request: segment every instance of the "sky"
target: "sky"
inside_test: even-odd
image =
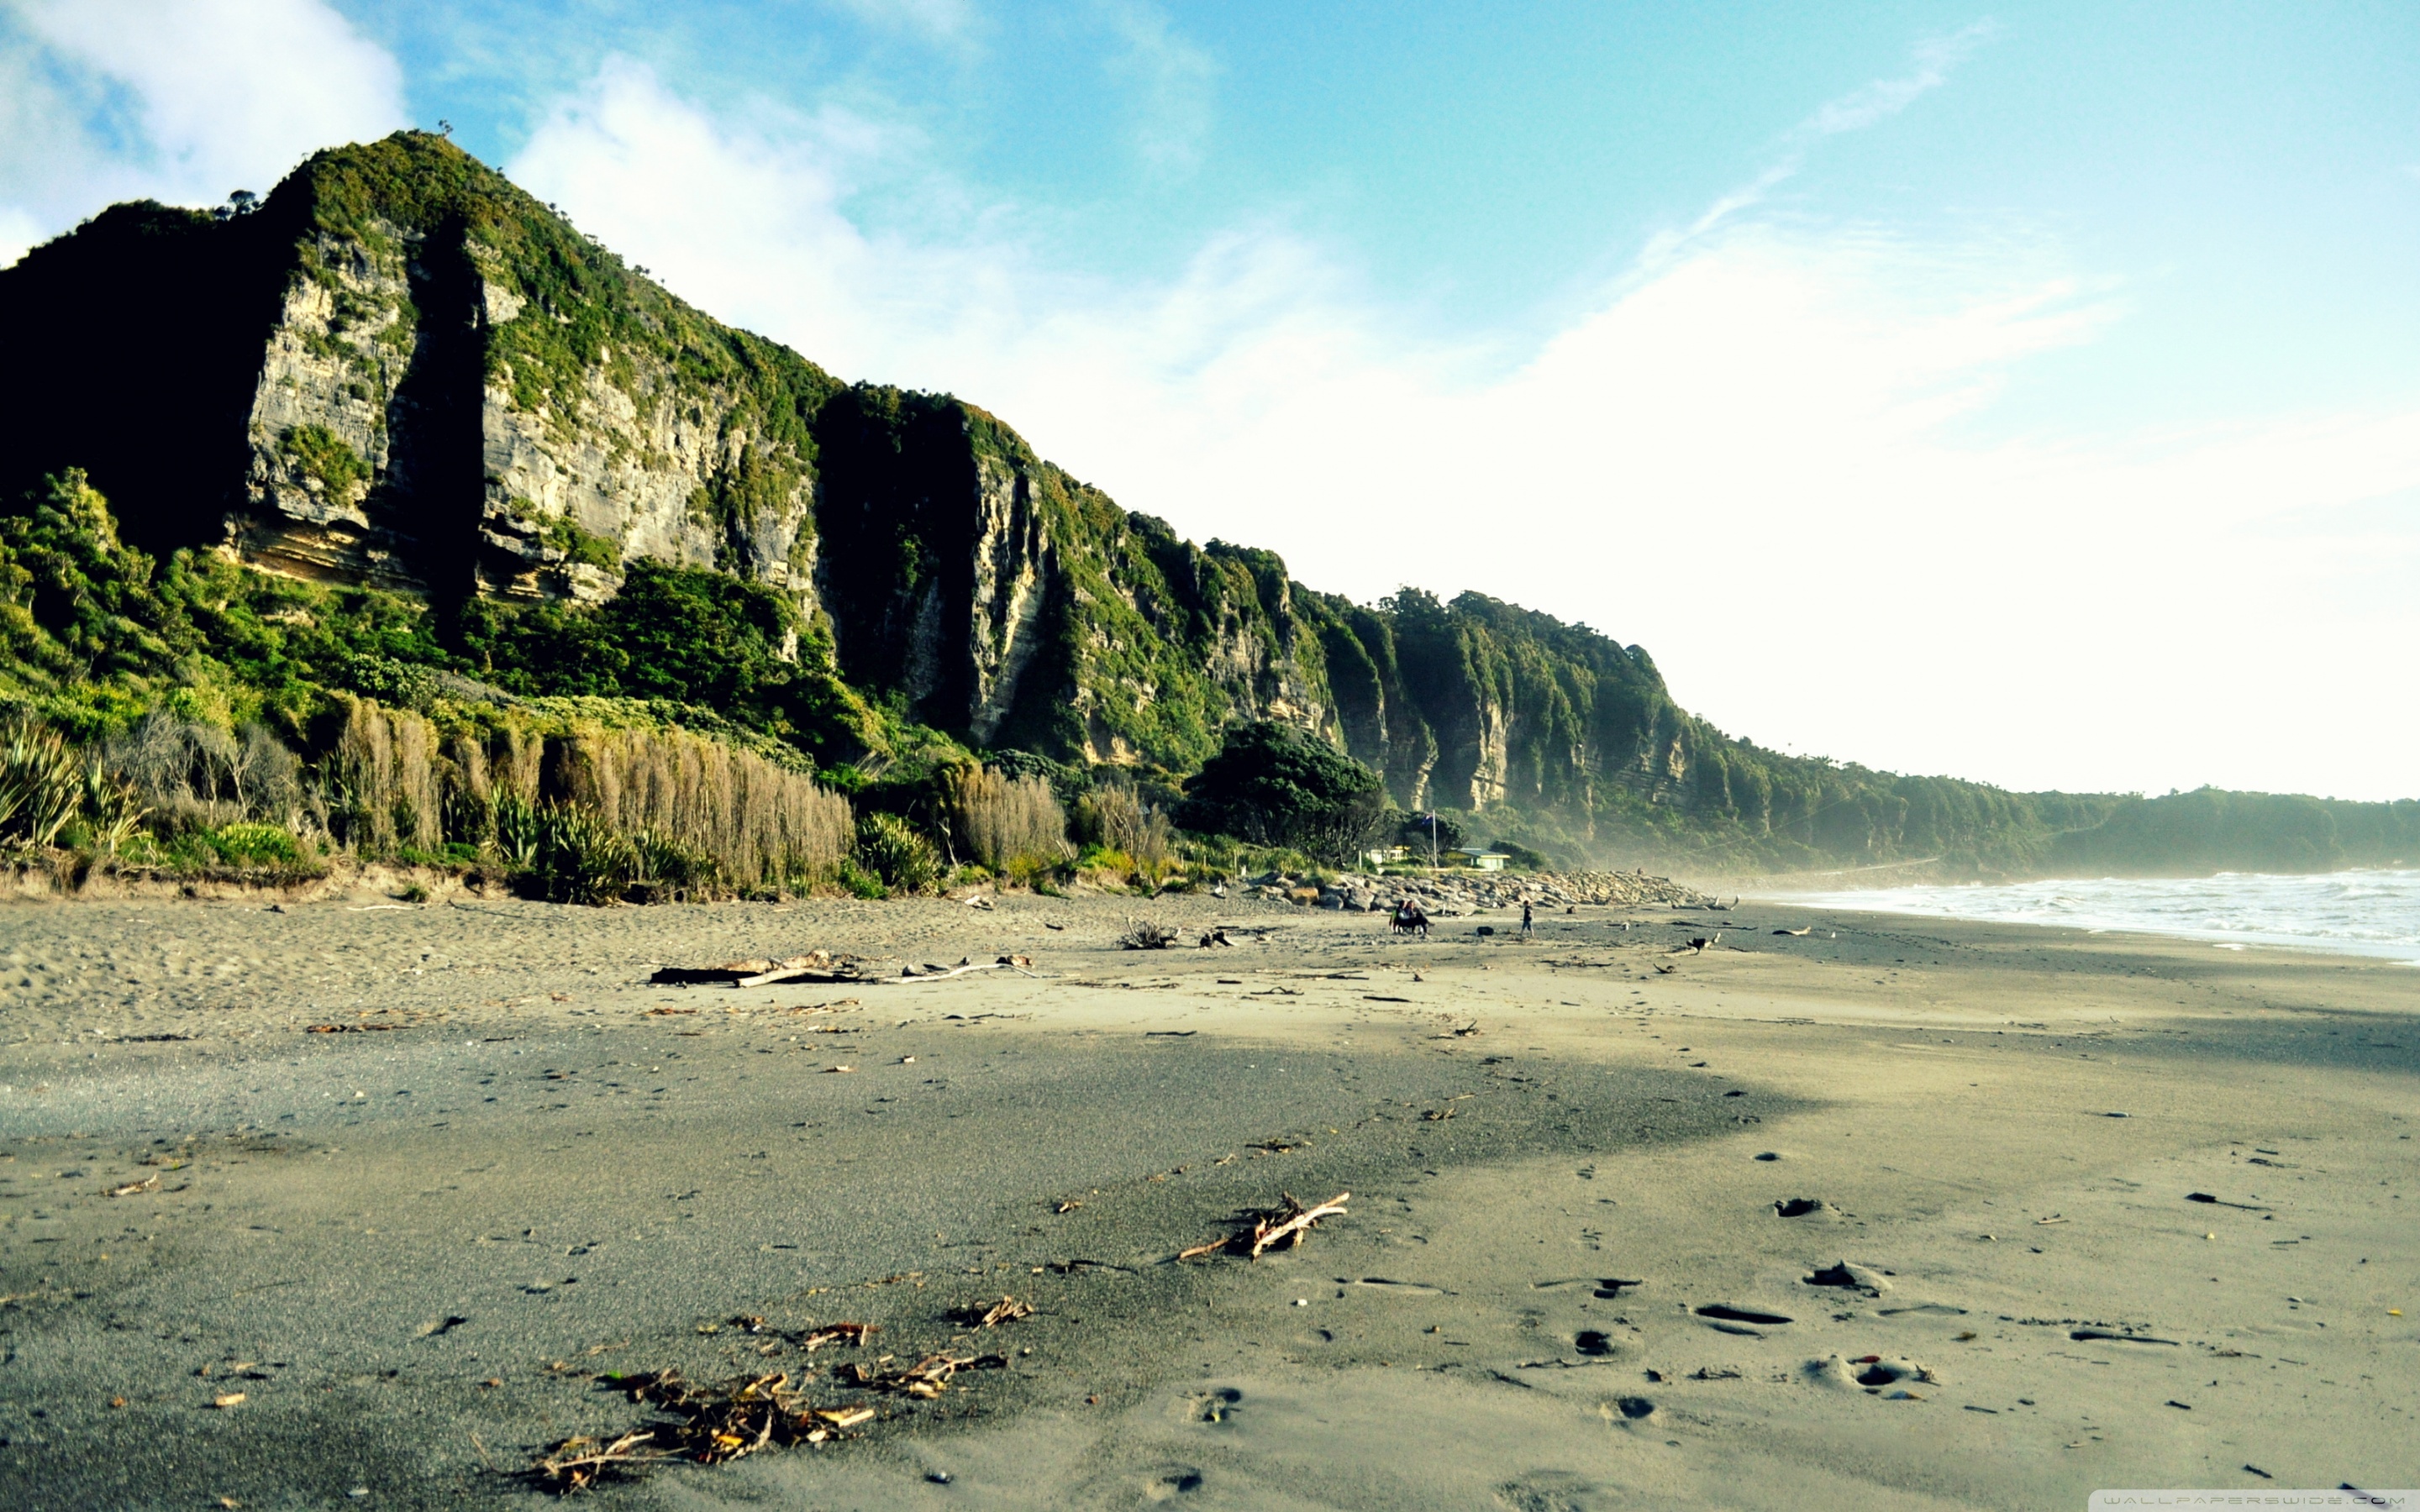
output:
[[[1683,707],[1769,748],[2031,789],[2162,792],[2208,784],[2375,799],[2420,792],[2420,8],[2395,3],[1671,4],[1023,0],[0,0],[0,264],[117,198],[207,204],[272,183],[314,147],[443,122],[459,142],[712,314],[790,344],[840,376],[956,393],[1002,416],[1054,462],[1188,534],[1276,548],[1302,581],[1368,602],[1406,584],[1519,601],[1649,649]]]

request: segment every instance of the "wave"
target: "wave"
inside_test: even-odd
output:
[[[2228,948],[2296,948],[2391,959],[2420,965],[2420,870],[2376,870],[2309,875],[2232,873],[2189,879],[2074,878],[2001,885],[1917,886],[1779,895],[1792,902],[1882,912],[2157,934],[2209,941]]]

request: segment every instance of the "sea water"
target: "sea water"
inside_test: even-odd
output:
[[[2150,933],[2208,941],[2224,949],[2288,948],[2382,957],[2420,965],[2420,869],[2299,875],[2225,873],[2207,878],[2057,880],[2002,885],[1923,886],[1790,894],[1788,902],[1870,911]]]

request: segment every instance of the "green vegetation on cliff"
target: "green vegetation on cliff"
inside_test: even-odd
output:
[[[979,759],[1085,801],[1094,770],[1115,770],[1146,810],[1165,811],[1240,729],[1299,732],[1295,754],[1368,770],[1373,802],[1445,815],[1445,828],[1556,858],[1769,871],[1906,867],[1949,876],[2257,866],[2301,869],[2420,859],[2420,804],[2352,805],[2251,795],[2031,795],[1776,753],[1730,737],[1685,712],[1643,648],[1471,592],[1447,601],[1414,588],[1370,606],[1307,589],[1272,551],[1214,540],[1199,547],[1040,457],[1001,419],[954,396],[842,382],[799,354],[697,312],[442,137],[407,132],[313,155],[253,212],[219,218],[147,204],[113,207],[0,275],[0,699],[87,743],[119,738],[156,710],[229,733],[256,723],[309,752],[348,698],[474,723],[479,710],[689,729],[806,769],[952,850],[949,794]],[[1232,830],[1252,827],[1203,791],[1190,812]],[[876,825],[888,866],[906,855],[889,825]]]

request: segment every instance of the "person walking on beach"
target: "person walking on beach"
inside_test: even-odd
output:
[[[1534,938],[1534,930],[1533,910],[1531,901],[1525,899],[1522,905],[1522,916],[1519,933],[1525,938]]]
[[[1428,928],[1428,920],[1423,908],[1416,899],[1406,898],[1397,915],[1397,927],[1406,933],[1415,933],[1422,939],[1426,938]]]

